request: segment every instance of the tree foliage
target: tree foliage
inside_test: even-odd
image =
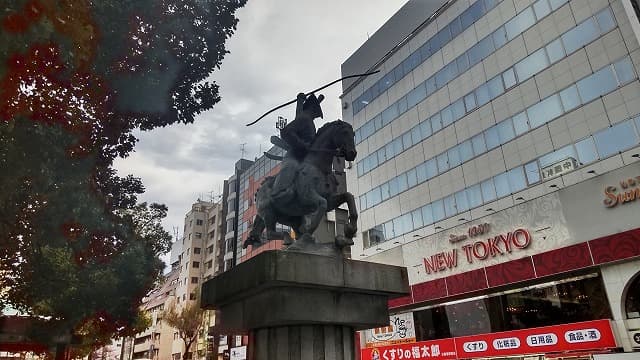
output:
[[[203,324],[204,318],[203,319],[204,311],[200,306],[200,297],[198,293],[196,293],[196,300],[192,301],[183,302],[182,306],[175,302],[172,302],[164,312],[163,317],[167,324],[177,330],[180,337],[183,341],[185,346],[183,355],[183,359],[185,360],[189,358],[189,351],[194,341],[196,341],[200,328]]]
[[[134,331],[140,300],[151,288],[163,266],[158,256],[170,249],[170,236],[160,225],[168,210],[164,205],[137,203],[137,196],[144,191],[143,183],[133,176],[118,177],[112,166],[114,159],[129,155],[136,142],[134,131],[144,131],[177,123],[192,123],[196,115],[213,107],[220,99],[217,85],[209,79],[213,70],[219,67],[226,52],[225,42],[234,32],[237,22],[234,12],[247,1],[207,0],[13,0],[3,4],[0,15],[0,187],[0,288],[6,289],[0,300],[0,306],[9,303],[27,313],[48,319],[48,325],[61,333],[88,334],[87,329],[99,335],[92,341],[97,343],[107,335]]]

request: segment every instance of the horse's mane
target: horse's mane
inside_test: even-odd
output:
[[[317,132],[316,137],[318,137],[325,132],[326,132],[335,128],[341,127],[349,124],[341,120],[337,120],[324,124]]]

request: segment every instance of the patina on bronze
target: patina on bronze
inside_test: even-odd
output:
[[[335,155],[349,161],[354,161],[357,154],[355,147],[353,127],[340,119],[326,124],[316,132],[313,120],[322,116],[321,104],[323,95],[307,94],[300,93],[297,98],[297,109],[295,119],[281,130],[281,138],[271,139],[274,144],[283,148],[287,151],[279,174],[265,179],[256,193],[257,214],[254,220],[252,230],[242,246],[262,244],[261,235],[266,228],[266,240],[277,239],[285,239],[289,251],[300,251],[328,255],[342,254],[341,249],[353,244],[353,237],[357,230],[356,221],[358,216],[353,195],[348,192],[338,192],[337,180],[332,171],[332,166]],[[338,234],[333,244],[317,244],[312,234],[318,226],[323,216],[346,202],[349,213],[348,221],[343,234]],[[276,223],[290,226],[297,234],[297,240],[292,243],[289,234],[276,231]]]

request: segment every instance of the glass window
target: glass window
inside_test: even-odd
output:
[[[606,7],[605,9],[598,13],[595,17],[601,31],[601,33],[605,33],[612,29],[616,26],[613,16],[609,7]]]
[[[406,172],[408,186],[409,188],[413,187],[417,185],[417,173],[415,168]]]
[[[474,208],[478,206],[482,205],[482,200],[481,189],[480,184],[477,184],[470,187],[466,190],[467,194],[467,198],[469,203],[469,208]]]
[[[507,35],[505,30],[503,26],[499,28],[493,32],[492,37],[494,43],[495,49],[498,49],[502,47],[508,41],[507,39]]]
[[[506,143],[515,137],[515,133],[513,128],[513,124],[511,119],[506,119],[496,125],[501,144],[505,144]]]
[[[558,38],[546,46],[547,53],[550,61],[550,63],[554,63],[559,60],[565,56],[565,52],[560,38]]]
[[[425,163],[427,175],[427,178],[430,179],[434,177],[438,174],[438,170],[435,157],[425,162]]]
[[[503,83],[500,74],[487,82],[487,86],[489,90],[489,94],[491,99],[495,99],[497,96],[501,95],[504,91]]]
[[[627,149],[637,144],[638,144],[638,136],[635,132],[632,121],[625,121],[625,122],[615,125],[609,128],[594,134],[594,137],[597,148],[602,159]]]
[[[532,106],[527,109],[527,113],[532,130],[548,122],[563,113],[562,106],[558,95],[553,95],[538,103]]]
[[[557,9],[566,3],[569,0],[550,0],[550,2],[552,10],[556,10]]]
[[[590,102],[601,95],[609,92],[613,90],[617,87],[617,83],[610,66],[608,66],[577,82],[578,91],[584,103]]]
[[[411,147],[413,144],[411,136],[411,132],[407,132],[402,135],[402,137],[403,149],[405,150]]]
[[[417,182],[420,183],[424,182],[427,180],[428,180],[427,172],[426,163],[422,163],[416,167],[416,172]]]
[[[454,216],[457,212],[454,195],[453,194],[448,196],[443,199],[445,213],[446,217]]]
[[[398,100],[398,110],[400,114],[401,114],[407,111],[409,106],[408,105],[407,100],[407,96],[404,96]]]
[[[533,25],[536,21],[531,6],[524,11],[506,23],[505,27],[508,39],[510,40],[514,38],[528,28]]]
[[[434,133],[440,130],[442,127],[441,117],[440,113],[435,113],[430,119],[432,130],[433,128],[433,133]]]
[[[500,140],[496,125],[484,131],[487,147],[488,149],[492,149],[500,145]]]
[[[469,61],[466,53],[461,54],[456,60],[456,64],[458,71],[458,73],[461,73],[465,71],[469,68]]]
[[[466,190],[462,190],[455,193],[455,199],[456,205],[458,212],[462,212],[465,211],[469,209],[469,203],[466,194]]]
[[[476,108],[476,102],[474,93],[473,92],[464,97],[464,100],[467,113],[468,112]]]
[[[413,229],[416,229],[421,227],[424,225],[422,216],[422,212],[420,208],[415,210],[411,212],[411,217],[413,224]]]
[[[385,125],[389,123],[398,116],[398,109],[397,104],[394,103],[382,112],[382,118],[383,122]]]
[[[384,201],[388,199],[391,196],[390,191],[390,187],[388,182],[387,182],[380,185],[381,195],[381,200]]]
[[[423,140],[420,128],[420,125],[415,125],[411,130],[411,140],[413,144],[416,144]]]
[[[431,126],[430,121],[424,121],[419,124],[419,126],[422,140],[428,138],[432,134],[431,130]]]
[[[453,37],[454,37],[460,33],[461,31],[462,33],[462,28],[459,17],[456,17],[449,25],[450,31]]]
[[[550,64],[549,63],[544,48],[542,48],[528,56],[519,62],[514,66],[518,78],[521,82],[529,78],[543,69]]]
[[[525,165],[525,169],[527,180],[529,184],[533,184],[539,182],[540,180],[540,173],[537,161],[532,162]]]
[[[465,108],[464,103],[462,99],[459,99],[459,100],[452,104],[452,113],[454,121],[456,121],[464,116],[466,112],[465,113]]]
[[[599,30],[593,18],[590,18],[585,21],[569,31],[564,33],[561,37],[563,43],[566,50],[567,54],[571,54],[575,51],[599,36]]]
[[[361,161],[357,163],[357,172],[359,177],[363,175],[364,173],[364,163],[365,162]]]
[[[433,218],[432,206],[429,204],[427,205],[426,205],[421,208],[423,223],[424,225],[428,225],[433,223],[434,219]]]
[[[381,198],[381,192],[379,187],[376,187],[371,190],[368,194],[367,204],[371,205],[369,206],[374,206],[378,204],[382,201]]]
[[[635,319],[640,318],[640,277],[636,277],[633,281],[629,286],[626,296],[625,303],[625,312],[628,319]]]
[[[526,112],[522,112],[517,114],[512,117],[512,119],[516,135],[520,135],[528,131],[528,124],[527,119]]]
[[[396,196],[399,192],[399,183],[397,178],[393,178],[388,182],[389,186],[389,193],[390,197]]]
[[[480,133],[472,138],[471,140],[473,149],[475,155],[479,155],[486,152],[487,151],[486,146],[486,145],[483,133]]]
[[[522,167],[518,167],[513,169],[508,172],[510,188],[512,192],[520,191],[526,188],[527,184],[525,179],[525,175]]]
[[[537,19],[541,19],[550,13],[551,11],[550,7],[547,0],[540,0],[533,4],[534,11]]]
[[[408,186],[407,176],[406,173],[402,173],[404,174],[400,174],[396,179],[398,180],[399,188],[399,192],[403,192],[403,191],[407,190]]]
[[[582,103],[578,94],[577,87],[574,85],[565,89],[560,92],[560,97],[565,111],[567,112],[577,107]]]
[[[396,233],[394,229],[393,222],[394,221],[390,221],[386,223],[384,223],[384,231],[385,239],[390,239],[396,237]]]
[[[442,127],[445,127],[453,123],[453,116],[452,105],[450,105],[442,110],[441,112],[442,120]]]
[[[508,173],[504,173],[497,175],[494,177],[494,181],[496,189],[496,194],[498,198],[508,195],[511,193],[510,185],[509,184]]]
[[[477,100],[477,106],[481,106],[489,102],[490,100],[489,90],[486,84],[483,84],[475,90],[475,92]]]
[[[421,101],[426,97],[426,88],[424,84],[420,84],[420,85],[412,90],[407,94],[407,98],[408,108],[411,108],[417,104]]]
[[[471,140],[467,140],[458,146],[460,155],[461,162],[464,162],[470,159],[474,156]]]
[[[455,146],[448,150],[447,154],[448,156],[449,162],[449,166],[452,168],[457,166],[460,165],[461,161],[459,151],[457,146]]]
[[[443,200],[441,199],[436,201],[431,204],[434,222],[442,220],[445,216]]]
[[[437,156],[437,160],[439,173],[442,173],[448,170],[449,169],[449,165],[447,157],[447,153],[446,152]]]
[[[513,68],[508,69],[502,73],[505,89],[507,89],[515,85],[516,85],[517,82]]]
[[[408,73],[414,69],[419,65],[421,61],[419,52],[415,51],[417,52],[412,53],[407,59],[403,61],[403,69],[405,73]]]
[[[640,132],[640,116],[639,116],[635,118],[636,127]]]
[[[492,201],[496,199],[496,192],[494,183],[493,178],[489,178],[481,183],[482,197],[485,203],[488,202]]]
[[[382,147],[376,152],[377,154],[378,164],[381,164],[387,161],[386,151],[386,147]]]
[[[614,67],[619,84],[624,84],[636,78],[633,66],[629,58],[630,57],[625,57],[625,58],[615,63],[614,62]]]
[[[593,138],[592,137],[588,137],[576,143],[575,146],[578,157],[579,162],[582,164],[587,164],[592,162],[598,160],[598,156]]]
[[[393,154],[395,154],[394,156],[399,154],[402,153],[403,149],[402,144],[402,138],[398,137],[399,138],[394,139],[392,143],[393,149]]]
[[[435,92],[437,89],[434,76],[433,76],[430,78],[425,82],[426,86],[427,96]]]

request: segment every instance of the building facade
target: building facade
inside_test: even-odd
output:
[[[407,266],[412,295],[389,302],[394,316],[389,327],[361,332],[362,359],[470,359],[491,357],[540,359],[567,356],[582,358],[621,356],[640,348],[640,223],[637,210],[640,180],[640,60],[638,2],[634,0],[455,0],[444,2],[410,1],[342,65],[343,75],[380,69],[375,76],[343,83],[343,118],[354,126],[359,159],[347,175],[348,189],[359,196],[359,232],[353,252],[356,259]]]

